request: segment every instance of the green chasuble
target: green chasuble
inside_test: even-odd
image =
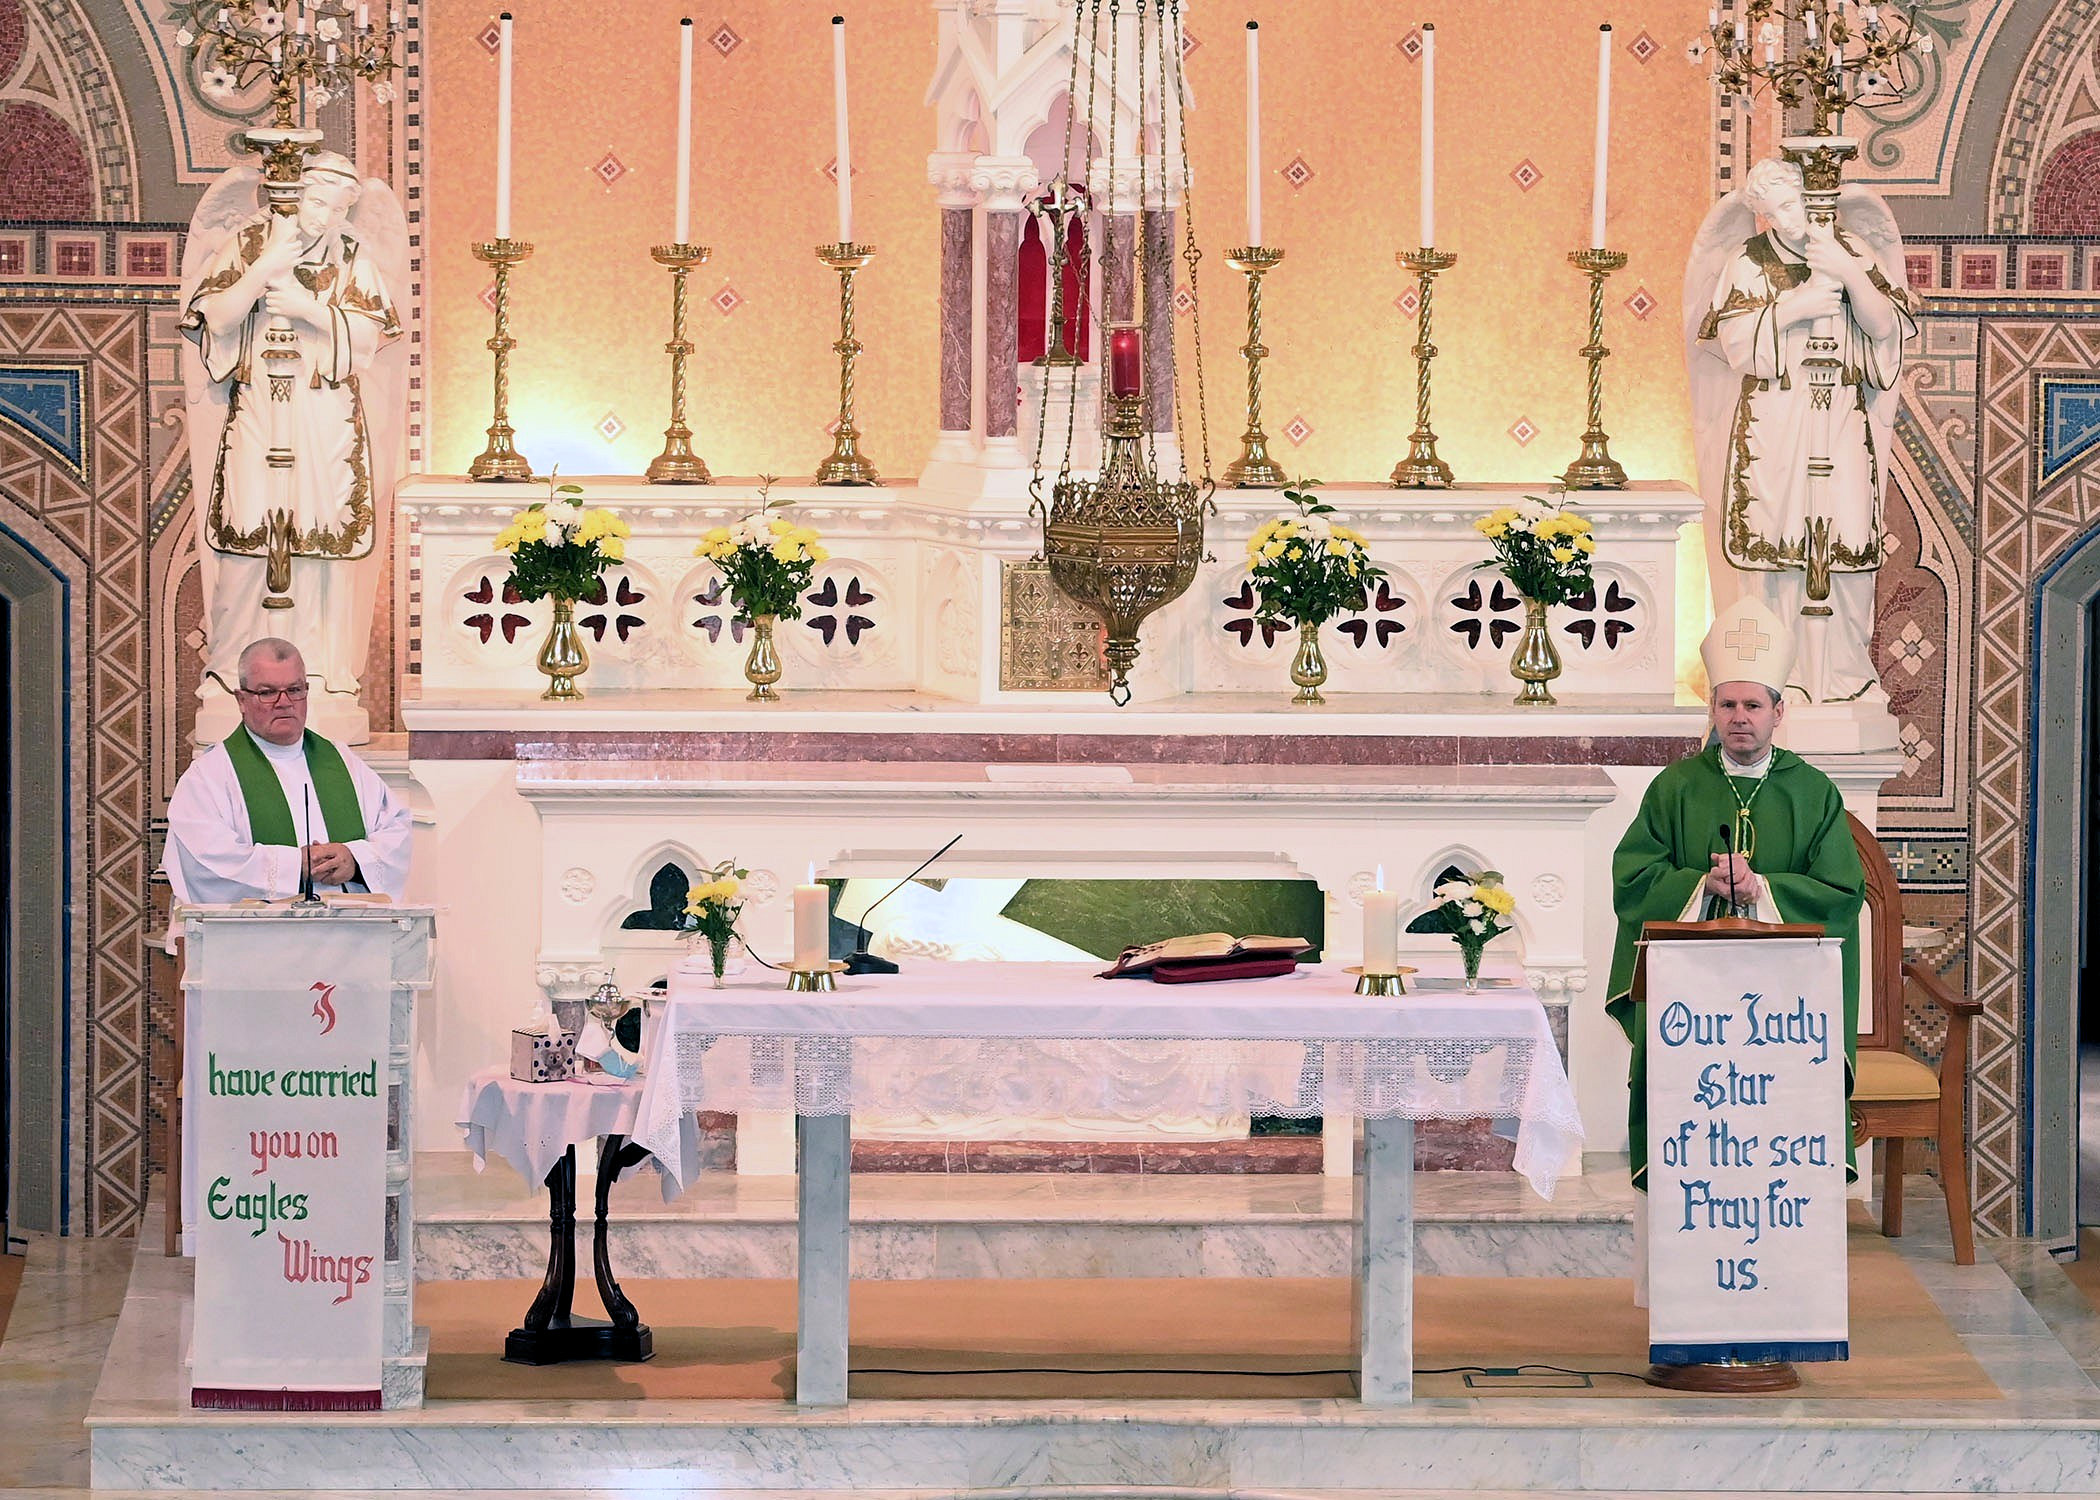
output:
[[[245,727],[236,729],[224,742],[249,816],[251,843],[290,846],[297,843],[297,829],[284,788],[259,745]],[[321,819],[330,841],[346,844],[364,839],[367,833],[355,786],[340,752],[330,741],[307,729],[303,736],[303,749]]]
[[[1789,750],[1774,749],[1762,789],[1756,779],[1723,776],[1720,748],[1714,746],[1667,767],[1651,782],[1638,814],[1617,847],[1613,864],[1613,889],[1618,928],[1606,1007],[1634,1047],[1629,1074],[1630,1151],[1634,1185],[1646,1191],[1646,1016],[1630,995],[1639,940],[1644,922],[1680,920],[1711,869],[1711,856],[1727,849],[1722,827],[1736,823],[1741,799],[1750,802],[1754,844],[1748,863],[1765,883],[1783,922],[1822,924],[1830,936],[1842,939],[1847,1094],[1852,1088],[1857,1035],[1859,986],[1858,924],[1866,882],[1839,792],[1827,777]],[[1848,1140],[1848,1180],[1856,1177]]]

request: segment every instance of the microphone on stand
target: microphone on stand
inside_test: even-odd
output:
[[[303,908],[324,905],[315,894],[313,874],[311,864],[312,855],[311,832],[313,817],[312,793],[310,783],[302,788],[305,819],[303,832],[308,842],[301,850],[301,868],[300,891],[295,905]]]
[[[859,935],[855,950],[847,955],[845,972],[849,975],[880,974],[894,974],[900,971],[895,962],[872,955],[865,949],[871,935],[866,923],[866,917],[891,896],[908,884],[958,843],[963,835],[957,834],[918,867],[863,910],[859,919],[854,925]]]
[[[1729,858],[1729,915],[1734,916],[1739,912],[1734,865],[1736,851],[1734,829],[1731,824],[1725,822],[1719,826]]]

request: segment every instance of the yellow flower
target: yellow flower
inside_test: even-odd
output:
[[[784,566],[790,566],[801,560],[803,555],[801,549],[783,539],[770,549],[775,560]]]
[[[1286,544],[1281,540],[1271,540],[1262,550],[1262,558],[1267,561],[1272,561],[1283,555]]]
[[[730,528],[718,526],[707,532],[702,540],[709,544],[716,544],[727,543],[730,539]]]
[[[785,537],[791,535],[795,529],[792,523],[782,518],[774,517],[769,520],[768,527],[771,534],[776,537]]]
[[[1575,512],[1565,511],[1561,514],[1576,532],[1586,534],[1592,530],[1592,523],[1586,518]]]
[[[815,564],[822,564],[828,561],[831,555],[827,549],[821,545],[812,545],[807,549],[810,560]]]
[[[1290,546],[1285,553],[1287,560],[1298,561],[1304,557],[1304,551],[1302,547],[1296,546]]]
[[[1483,905],[1500,915],[1507,915],[1514,910],[1515,900],[1513,894],[1503,887],[1491,885],[1476,886],[1475,896]]]
[[[1565,564],[1572,562],[1577,555],[1575,549],[1567,547],[1556,547],[1551,550],[1554,561]]]
[[[1581,535],[1576,538],[1574,544],[1579,551],[1586,554],[1594,552],[1596,547],[1595,539],[1589,535]]]
[[[617,537],[599,539],[599,550],[602,556],[614,562],[624,561],[624,541]]]

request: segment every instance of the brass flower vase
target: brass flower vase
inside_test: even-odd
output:
[[[589,668],[589,658],[582,639],[574,624],[572,600],[557,597],[553,599],[553,616],[548,635],[536,657],[537,668],[551,680],[541,698],[554,701],[580,701],[585,695],[576,680]]]
[[[1525,622],[1511,666],[1512,674],[1525,685],[1513,701],[1518,706],[1554,706],[1557,701],[1547,685],[1562,671],[1562,662],[1548,630],[1546,605],[1542,601],[1525,597]]]
[[[782,676],[782,665],[776,649],[774,637],[776,617],[768,613],[752,620],[754,635],[744,668],[745,677],[754,685],[746,701],[778,703],[782,698],[774,686]]]
[[[1292,700],[1294,705],[1318,705],[1326,702],[1319,689],[1327,681],[1328,669],[1319,638],[1320,625],[1316,623],[1301,623],[1299,644],[1290,669],[1291,680],[1298,689]]]

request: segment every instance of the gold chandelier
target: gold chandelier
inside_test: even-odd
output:
[[[1043,556],[1053,583],[1068,597],[1099,612],[1105,624],[1110,699],[1120,707],[1131,700],[1130,673],[1139,656],[1139,629],[1150,615],[1188,590],[1204,557],[1204,516],[1213,509],[1197,296],[1198,252],[1189,218],[1190,166],[1182,127],[1181,0],[1132,0],[1136,46],[1138,207],[1148,208],[1155,188],[1146,137],[1159,144],[1158,189],[1163,202],[1168,192],[1168,142],[1177,158],[1194,346],[1202,462],[1201,479],[1190,478],[1184,458],[1179,478],[1161,478],[1155,436],[1147,429],[1144,330],[1151,259],[1162,251],[1142,229],[1136,231],[1132,295],[1138,318],[1111,326],[1106,339],[1106,396],[1101,417],[1105,452],[1098,476],[1080,479],[1070,472],[1080,368],[1069,366],[1065,450],[1046,505],[1042,494],[1042,453],[1055,363],[1043,372],[1031,505],[1043,524]],[[1104,10],[1109,26],[1107,170],[1117,171],[1124,0],[1076,0],[1063,160],[1049,196],[1056,205],[1073,200],[1070,171],[1076,128],[1096,118]],[[1052,317],[1063,332],[1062,270],[1076,213],[1044,217],[1055,284]],[[1103,253],[1116,265],[1116,213],[1104,213]],[[1086,108],[1079,109],[1077,69],[1082,52],[1087,59]],[[1177,383],[1173,409],[1176,444],[1182,448],[1182,406]],[[1174,367],[1169,327],[1168,364]]]

